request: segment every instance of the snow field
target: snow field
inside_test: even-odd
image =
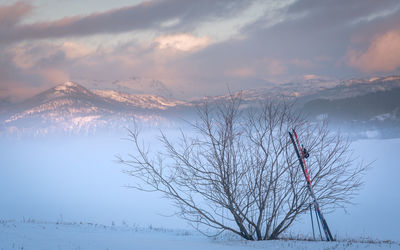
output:
[[[31,220],[23,222],[11,221],[0,221],[0,249],[33,249],[52,250],[61,249],[110,250],[139,250],[143,249],[154,250],[184,250],[188,249],[199,250],[218,250],[223,249],[229,250],[278,249],[302,249],[306,250],[323,249],[396,249],[400,249],[400,244],[395,242],[369,242],[363,243],[352,241],[330,242],[317,242],[294,240],[280,240],[257,242],[251,242],[227,236],[218,239],[206,237],[190,230],[170,230],[163,228],[157,228],[149,227],[145,228],[125,225],[123,226],[108,226],[90,223],[60,223],[38,222]]]

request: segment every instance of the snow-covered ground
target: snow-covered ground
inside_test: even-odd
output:
[[[174,209],[167,200],[162,199],[157,193],[144,193],[125,187],[136,181],[121,172],[122,166],[115,162],[115,154],[127,155],[132,149],[129,141],[120,139],[125,135],[97,137],[65,137],[25,140],[0,140],[0,199],[0,249],[207,249],[255,249],[259,248],[280,249],[350,249],[393,249],[400,248],[398,244],[365,244],[348,242],[332,243],[320,243],[297,241],[256,242],[252,243],[223,238],[216,241],[195,233],[185,222],[178,218],[161,216],[173,214]],[[400,207],[400,176],[399,159],[400,139],[388,140],[361,140],[353,143],[354,154],[366,162],[375,161],[372,168],[365,177],[365,186],[358,197],[354,200],[355,205],[347,207],[347,211],[340,210],[325,215],[333,234],[340,239],[364,239],[400,241],[398,226],[400,222],[398,211]],[[305,215],[297,221],[291,231],[292,235],[311,236],[311,228],[309,215]],[[161,231],[148,229],[150,226],[169,229]],[[159,146],[155,139],[152,148]],[[150,138],[151,134],[146,134],[145,138]],[[49,223],[57,221],[62,224]],[[37,223],[42,220],[48,223]],[[173,137],[176,131],[171,131]]]
[[[250,242],[233,238],[224,238],[220,239],[208,238],[195,232],[187,230],[171,230],[160,228],[142,228],[128,225],[114,226],[108,226],[90,223],[51,223],[31,221],[20,222],[10,221],[0,222],[0,249],[47,249],[51,250],[64,249],[113,250],[111,249],[122,250],[126,249],[133,250],[137,249],[156,250],[184,250],[188,249],[195,250],[204,250],[225,249],[229,250],[266,249],[336,249],[400,249],[400,244],[395,242],[376,242],[372,243],[364,242],[363,243],[351,241],[329,242],[316,242],[293,240],[279,240],[259,242]]]

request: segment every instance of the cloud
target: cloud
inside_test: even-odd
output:
[[[312,74],[304,74],[301,78],[301,79],[306,80],[317,80],[315,79],[324,80],[332,80],[331,78],[324,76]]]
[[[11,5],[1,6],[0,4],[0,27],[6,27],[8,26],[17,24],[22,18],[26,16],[33,10],[33,6],[27,3],[21,2],[17,2]]]
[[[238,56],[234,60],[255,60],[263,58],[275,58],[285,63],[287,70],[282,76],[300,76],[311,71],[316,74],[340,78],[353,77],[360,73],[346,64],[340,63],[346,54],[352,38],[356,33],[382,32],[382,27],[399,27],[400,14],[399,9],[400,1],[391,0],[385,1],[385,4],[373,0],[357,1],[351,0],[341,3],[333,0],[322,1],[302,0],[293,3],[283,10],[284,16],[283,20],[273,26],[268,26],[268,19],[262,19],[248,26],[241,32],[246,39],[234,43],[225,50],[222,45],[220,49],[224,52],[215,52],[215,57],[234,54]],[[329,60],[318,60],[323,58],[329,58]],[[239,53],[232,52],[237,50]]]
[[[0,98],[10,98],[11,100],[15,100],[20,98],[24,98],[32,95],[32,93],[37,93],[37,87],[42,83],[42,79],[39,75],[33,74],[26,70],[21,68],[13,62],[13,56],[11,52],[7,51],[0,51]]]
[[[13,63],[20,68],[24,70],[41,69],[39,68],[54,67],[63,65],[66,61],[66,54],[63,49],[63,45],[57,45],[49,43],[29,43],[31,44],[19,45],[14,47],[8,50],[8,54],[11,55]]]
[[[30,43],[23,45],[23,44],[6,49],[0,50],[0,90],[0,98],[4,97],[8,97],[15,100],[28,97],[55,85],[69,80],[70,69],[73,65],[73,61],[77,58],[69,58],[66,53],[65,43],[58,45],[47,43]]]
[[[90,54],[94,53],[94,49],[88,48],[88,47],[78,43],[70,41],[64,41],[61,47],[63,51],[64,51],[67,58],[74,59],[90,55]]]
[[[211,43],[211,39],[210,38],[205,36],[201,37],[197,37],[190,34],[177,34],[175,35],[171,35],[161,36],[155,39],[155,41],[158,45],[159,50],[160,49],[173,49],[186,52],[193,51],[201,49],[205,47]]]
[[[98,34],[113,34],[131,31],[137,31],[149,29],[155,29],[159,31],[169,31],[173,28],[175,31],[186,32],[193,29],[197,23],[229,16],[234,16],[246,9],[249,1],[239,0],[233,2],[229,0],[188,0],[184,1],[178,0],[165,0],[161,1],[150,1],[135,5],[93,14],[85,16],[76,16],[63,18],[55,21],[27,24],[17,24],[18,21],[28,12],[33,8],[31,6],[20,3],[8,6],[0,6],[0,10],[4,12],[12,11],[11,15],[6,15],[3,22],[12,25],[7,29],[0,30],[0,42],[5,43],[10,43],[23,40],[36,39],[57,38],[86,36]]]
[[[263,87],[269,80],[276,83],[290,81],[294,79],[313,79],[320,76],[343,78],[361,75],[381,67],[388,72],[397,67],[397,32],[378,37],[371,42],[369,38],[386,30],[398,31],[400,16],[398,0],[386,0],[384,4],[374,0],[351,0],[340,3],[334,0],[318,1],[303,0],[299,1],[288,0],[283,2],[256,0],[252,1],[244,0],[155,0],[131,6],[80,16],[72,16],[48,22],[26,23],[24,18],[34,9],[31,5],[21,3],[0,7],[0,12],[13,14],[0,16],[0,57],[3,48],[7,48],[9,54],[1,60],[6,67],[0,68],[0,85],[5,86],[7,81],[10,89],[18,82],[27,86],[46,86],[67,78],[97,80],[109,82],[136,76],[159,80],[173,90],[185,92],[184,97],[206,94],[224,94],[228,83],[236,89]],[[342,63],[347,52],[348,58],[348,63]],[[391,58],[387,53],[395,55]]]
[[[366,51],[349,50],[347,55],[348,59],[348,64],[352,67],[356,68],[364,72],[390,72],[395,70],[400,67],[400,30],[391,30],[373,39]]]

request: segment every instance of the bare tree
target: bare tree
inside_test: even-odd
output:
[[[161,131],[160,140],[164,149],[160,152],[150,153],[149,148],[144,146],[137,129],[130,131],[130,138],[135,146],[136,152],[127,159],[119,158],[120,162],[131,167],[126,172],[140,180],[134,187],[141,190],[161,192],[177,206],[179,215],[200,230],[212,228],[218,232],[230,231],[248,240],[264,240],[275,239],[290,226],[300,214],[306,212],[311,201],[307,189],[306,184],[288,135],[288,131],[295,127],[299,134],[304,145],[312,154],[307,161],[315,193],[321,206],[325,211],[347,205],[360,188],[362,175],[366,168],[364,164],[355,164],[349,148],[349,143],[340,136],[330,133],[325,123],[315,124],[306,121],[294,110],[292,105],[282,102],[276,103],[270,102],[255,108],[242,108],[240,98],[233,97],[216,105],[205,104],[199,109],[199,120],[191,126],[193,130],[190,134],[182,131],[179,142],[173,142]]]

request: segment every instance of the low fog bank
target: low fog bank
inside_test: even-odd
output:
[[[108,225],[125,223],[146,226],[150,225],[171,228],[190,228],[184,221],[174,216],[166,217],[162,215],[172,215],[175,210],[173,206],[158,193],[142,192],[125,187],[132,184],[137,180],[121,172],[125,167],[117,163],[116,155],[126,156],[135,149],[128,139],[128,131],[124,130],[116,134],[81,136],[76,135],[64,136],[50,136],[26,139],[17,139],[9,138],[1,140],[0,194],[2,201],[0,219],[31,219],[49,221],[95,222]],[[326,216],[332,232],[340,237],[370,237],[382,239],[400,240],[396,229],[400,221],[397,210],[400,205],[400,185],[397,179],[400,175],[397,156],[400,145],[400,139],[366,139],[354,141],[352,145],[355,155],[365,162],[375,161],[372,168],[365,177],[365,185],[360,194],[354,201],[355,206],[348,206],[347,213],[340,209]],[[306,214],[296,222],[292,230],[292,234],[302,234],[311,235],[311,227],[310,216]],[[142,135],[151,150],[156,150],[161,147],[158,139],[159,129],[143,129]],[[168,137],[174,140],[179,136],[180,130],[169,128],[164,129]]]
[[[344,209],[339,209],[325,216],[332,232],[340,238],[359,238],[387,240],[395,240],[400,241],[400,236],[398,233],[398,226],[400,222],[400,218],[398,215],[398,209],[400,206],[400,183],[398,179],[400,175],[400,169],[398,166],[398,150],[400,147],[400,138],[395,139],[365,139],[353,141],[352,146],[353,152],[357,159],[367,163],[372,163],[372,167],[363,178],[364,184],[358,196],[352,201],[354,205],[349,205]],[[310,214],[305,214],[297,221],[292,230],[294,234],[299,231],[312,237]],[[316,233],[319,231],[316,227]]]
[[[331,131],[336,133],[340,133],[352,141],[357,141],[367,139],[393,139],[400,138],[400,127],[398,123],[387,123],[365,122],[342,120],[338,119],[338,120],[327,119],[328,125]],[[321,122],[321,120],[317,120],[319,121],[314,122]]]
[[[117,163],[117,154],[126,156],[133,147],[128,140],[128,131],[123,133],[98,136],[80,136],[76,135],[32,138],[28,139],[6,139],[1,141],[0,157],[2,161],[0,172],[0,196],[3,200],[0,218],[5,219],[30,219],[55,221],[94,222],[109,225],[113,223],[119,224],[123,222],[145,226],[151,225],[155,226],[182,227],[187,225],[176,218],[162,216],[159,214],[168,215],[174,213],[170,205],[156,193],[146,193],[125,187],[132,184],[136,181],[121,171],[127,168]],[[153,139],[152,147],[158,147],[157,139]],[[144,135],[149,134],[148,130],[144,131]]]

